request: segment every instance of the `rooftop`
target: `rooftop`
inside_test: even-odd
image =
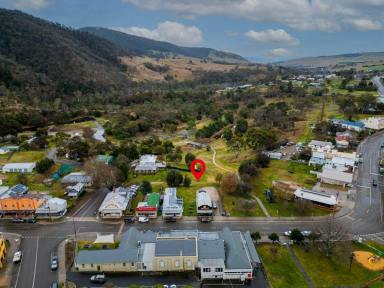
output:
[[[147,195],[147,202],[148,206],[155,207],[157,207],[159,205],[160,199],[160,195],[157,193],[151,193]]]
[[[294,193],[296,197],[302,198],[308,200],[333,206],[337,204],[337,201],[335,196],[327,194],[328,193],[319,192],[301,188],[299,188]]]

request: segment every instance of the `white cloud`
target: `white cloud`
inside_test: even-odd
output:
[[[14,0],[13,3],[16,9],[17,8],[25,8],[40,9],[45,7],[50,4],[51,1],[49,0]]]
[[[277,49],[273,49],[268,52],[267,55],[271,57],[282,57],[290,55],[291,53],[288,49],[282,48],[275,48]]]
[[[142,27],[116,27],[112,29],[126,33],[161,41],[165,41],[180,45],[197,45],[203,41],[203,33],[195,26],[186,26],[182,24],[177,22],[166,21],[159,24],[153,31]]]
[[[336,31],[344,29],[360,29],[350,21],[356,19],[370,19],[374,23],[382,20],[382,12],[384,8],[384,0],[283,0],[208,0],[120,0],[141,8],[155,11],[159,10],[170,11],[178,15],[193,15],[197,16],[214,15],[223,15],[245,19],[249,19],[258,22],[282,24],[295,29],[304,30]]]
[[[299,45],[299,40],[295,38],[284,30],[282,29],[272,30],[274,29],[266,29],[268,30],[261,31],[257,31],[251,30],[245,33],[246,36],[255,41],[260,43],[275,44],[282,44],[290,46],[295,46]]]
[[[352,27],[353,27],[358,30],[362,31],[373,30],[380,30],[383,28],[383,24],[377,21],[372,21],[368,19],[354,19],[349,21],[348,21]]]

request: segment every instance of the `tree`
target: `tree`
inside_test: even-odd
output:
[[[240,195],[244,195],[246,196],[250,194],[252,190],[252,188],[251,184],[241,181],[243,182],[240,182],[238,186],[237,191]],[[247,200],[250,201],[252,200]]]
[[[184,176],[183,185],[185,187],[190,187],[191,183],[191,179],[186,175]]]
[[[246,119],[242,118],[240,118],[236,123],[235,131],[237,135],[241,135],[245,133],[247,131],[248,127],[248,123]]]
[[[47,171],[54,165],[54,161],[51,159],[47,158],[43,158],[36,163],[36,167],[35,168],[38,173],[43,173]]]
[[[256,242],[257,245],[257,241],[261,239],[261,235],[260,233],[256,231],[257,232],[254,232],[251,234],[251,238]]]
[[[181,174],[178,170],[173,170],[169,171],[166,177],[166,181],[168,186],[171,187],[178,187],[182,184],[183,180],[183,176]]]
[[[297,243],[301,243],[304,239],[304,236],[299,229],[296,228],[292,230],[289,236],[290,240],[291,240]]]
[[[24,174],[18,174],[16,177],[16,181],[18,184],[27,185],[28,185],[28,177]]]
[[[261,168],[265,168],[269,167],[270,162],[270,158],[264,153],[259,152],[257,155],[256,159],[257,165],[257,166]]]
[[[222,137],[227,141],[229,141],[233,138],[233,134],[231,129],[227,127],[227,129],[226,127],[223,131]]]
[[[312,244],[314,247],[315,242],[320,239],[320,236],[322,236],[318,233],[312,231],[308,236],[308,238],[311,242],[312,240]]]
[[[190,164],[192,163],[192,161],[196,159],[196,156],[193,154],[188,152],[185,156],[185,162],[188,168],[189,166],[190,168]]]
[[[221,173],[218,173],[215,178],[215,181],[220,184],[222,180],[223,176]]]
[[[83,160],[83,159],[88,157],[90,148],[87,142],[82,140],[80,137],[73,137],[75,138],[71,139],[67,146],[68,151],[68,155],[70,159],[79,160],[77,159]]]
[[[125,144],[120,147],[120,153],[124,154],[127,158],[131,161],[135,160],[139,158],[139,154],[138,149],[136,144]]]
[[[332,253],[334,248],[340,240],[341,241],[346,240],[348,235],[347,231],[344,226],[335,219],[334,215],[327,217],[326,221],[320,224],[319,225],[316,232],[320,235],[319,244],[320,249],[324,252],[328,258]]]
[[[233,173],[228,173],[223,176],[221,183],[221,192],[224,193],[232,194],[237,192],[239,181],[237,174]]]
[[[105,164],[104,162],[99,161],[92,159],[87,161],[84,165],[84,170],[92,179],[92,184],[95,189],[102,188],[102,187],[111,188],[115,186],[123,180],[123,176],[121,172],[117,167]]]
[[[240,175],[241,176],[245,175],[254,176],[258,175],[258,169],[257,160],[255,159],[249,159],[251,160],[246,160],[241,162],[239,167],[238,170],[238,171]]]
[[[273,243],[274,244],[279,241],[279,237],[277,233],[271,233],[268,237]]]
[[[119,168],[121,172],[124,177],[124,180],[126,180],[128,176],[129,172],[129,164],[128,166],[129,161],[127,157],[123,154],[119,154],[116,159],[116,160],[115,164],[117,168]]]
[[[146,180],[143,180],[141,184],[141,190],[144,194],[148,194],[152,192],[152,186],[150,182]]]
[[[310,200],[302,199],[296,199],[296,206],[299,213],[303,215],[310,215],[311,211],[312,213],[313,206],[312,202]]]

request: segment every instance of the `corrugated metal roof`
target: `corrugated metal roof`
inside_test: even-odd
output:
[[[212,240],[203,240],[199,239],[198,243],[199,259],[225,259],[225,257],[224,240],[220,239]]]
[[[337,204],[337,201],[335,196],[331,195],[321,192],[313,191],[305,189],[299,188],[293,193],[296,197],[324,204],[333,206]]]
[[[158,239],[156,242],[155,252],[155,256],[159,257],[160,256],[181,256],[179,255],[188,256],[197,256],[196,253],[196,239]]]

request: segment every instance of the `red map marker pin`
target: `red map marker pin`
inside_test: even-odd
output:
[[[193,175],[196,179],[198,181],[203,175],[206,169],[205,162],[199,159],[196,159],[192,161],[190,165],[190,170]]]

